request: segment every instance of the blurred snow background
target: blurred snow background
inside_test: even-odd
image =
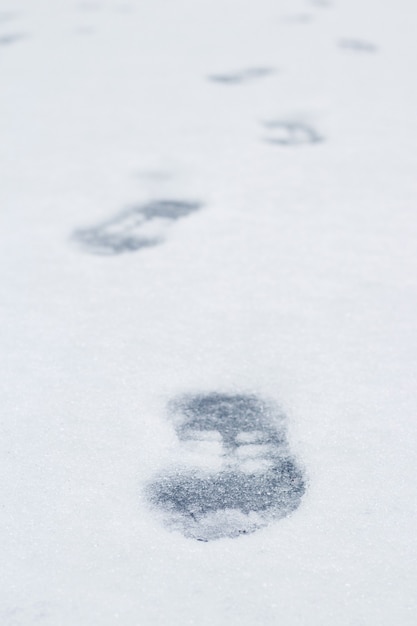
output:
[[[407,626],[416,624],[416,338],[417,46],[415,36],[416,7],[414,2],[265,0],[95,0],[0,0],[1,414],[1,517],[2,525],[0,622],[6,626],[174,625]],[[275,399],[288,413],[291,445],[306,468],[310,486],[298,512],[249,537],[200,544],[160,527],[144,504],[141,485],[163,465],[176,441],[164,411],[171,396],[190,391],[249,391]],[[162,245],[113,257],[89,255],[71,242],[72,231],[99,223],[129,206],[158,199],[200,202],[204,208],[171,226]],[[269,141],[281,122],[305,124],[322,138],[321,142],[283,145]],[[215,76],[239,76],[239,80],[213,81]]]

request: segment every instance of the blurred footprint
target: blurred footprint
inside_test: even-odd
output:
[[[266,77],[276,72],[275,68],[265,67],[256,67],[254,68],[249,68],[238,72],[219,74],[215,74],[208,76],[208,80],[219,83],[231,85],[234,84],[238,84]]]
[[[130,252],[134,252],[143,248],[154,246],[163,242],[166,230],[177,220],[187,216],[201,208],[202,204],[195,202],[172,200],[160,200],[129,208],[103,223],[90,228],[76,230],[71,237],[89,253],[101,255],[115,255]]]
[[[344,49],[351,50],[355,52],[359,52],[372,53],[376,52],[379,48],[370,42],[364,40],[354,39],[341,39],[338,43],[339,47]]]
[[[303,122],[296,121],[274,120],[263,123],[265,127],[268,131],[268,135],[264,139],[265,142],[272,144],[284,146],[295,146],[307,144],[315,144],[324,141],[324,138],[311,126]]]
[[[15,43],[23,39],[27,38],[27,35],[16,33],[12,33],[10,34],[0,35],[0,45],[7,46]]]

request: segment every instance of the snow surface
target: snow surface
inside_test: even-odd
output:
[[[254,626],[413,626],[417,623],[416,484],[416,368],[417,356],[416,229],[417,156],[416,5],[410,0],[303,0],[0,0],[1,404],[1,624],[64,626]],[[249,536],[199,543],[165,528],[145,503],[142,486],[166,464],[176,446],[176,435],[164,411],[168,402],[180,393],[254,393],[277,402],[287,414],[291,448],[305,468],[309,487],[297,512]],[[71,233],[110,220],[128,207],[160,200],[202,203],[202,209],[167,227],[162,244],[111,257],[89,254],[74,243]]]

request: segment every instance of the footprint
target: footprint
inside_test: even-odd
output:
[[[305,482],[303,472],[290,452],[285,431],[285,416],[255,395],[230,395],[213,392],[213,393],[184,396],[172,402],[170,408],[179,442],[179,459],[148,484],[146,491],[147,498],[154,510],[159,511],[168,528],[182,532],[187,537],[205,542],[226,537],[232,538],[255,531],[272,521],[287,516],[298,508],[305,490]]]
[[[373,44],[369,42],[363,40],[355,39],[341,39],[338,44],[340,48],[351,50],[357,52],[373,53],[377,51],[377,47]]]
[[[85,229],[81,229],[74,232],[72,238],[80,245],[90,253],[102,255],[115,255],[127,252],[133,252],[142,248],[154,246],[162,242],[167,228],[175,221],[201,208],[202,205],[196,202],[191,202],[168,200],[159,200],[126,209],[115,217],[97,226]]]
[[[275,68],[265,67],[257,67],[253,68],[249,68],[238,72],[221,74],[216,74],[208,76],[208,79],[214,82],[225,84],[237,84],[268,76],[276,72]]]
[[[21,34],[16,33],[12,34],[0,35],[0,45],[10,45],[16,42],[26,38],[28,36]]]
[[[277,120],[264,123],[264,127],[268,129],[268,135],[264,140],[268,143],[285,146],[294,146],[306,144],[315,144],[323,141],[323,137],[312,127],[306,123],[295,121],[281,121]]]

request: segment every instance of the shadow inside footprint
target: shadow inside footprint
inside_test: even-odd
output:
[[[284,146],[295,146],[307,144],[316,144],[322,142],[323,138],[316,130],[306,123],[294,121],[282,121],[278,120],[264,123],[264,127],[268,130],[268,136],[264,138],[265,142],[272,144]]]
[[[274,68],[264,67],[256,67],[254,68],[250,68],[237,72],[221,74],[214,74],[207,77],[211,81],[227,85],[238,84],[256,79],[265,77],[272,74],[276,71]]]
[[[305,490],[303,472],[290,452],[286,437],[284,416],[255,395],[232,395],[212,393],[182,397],[172,403],[170,408],[182,450],[182,465],[166,469],[147,486],[146,492],[149,502],[161,512],[168,527],[182,532],[186,536],[203,542],[226,537],[235,537],[255,531],[272,521],[286,516],[298,508]],[[209,443],[217,444],[218,467],[213,469]],[[191,444],[193,465],[188,466],[186,461]]]
[[[131,207],[123,211],[113,218],[95,227],[77,230],[73,234],[73,239],[90,253],[102,255],[115,255],[127,252],[133,252],[148,247],[155,246],[163,241],[166,228],[173,222],[190,214],[200,209],[202,205],[196,202],[191,202],[167,200],[160,200],[141,205]]]

